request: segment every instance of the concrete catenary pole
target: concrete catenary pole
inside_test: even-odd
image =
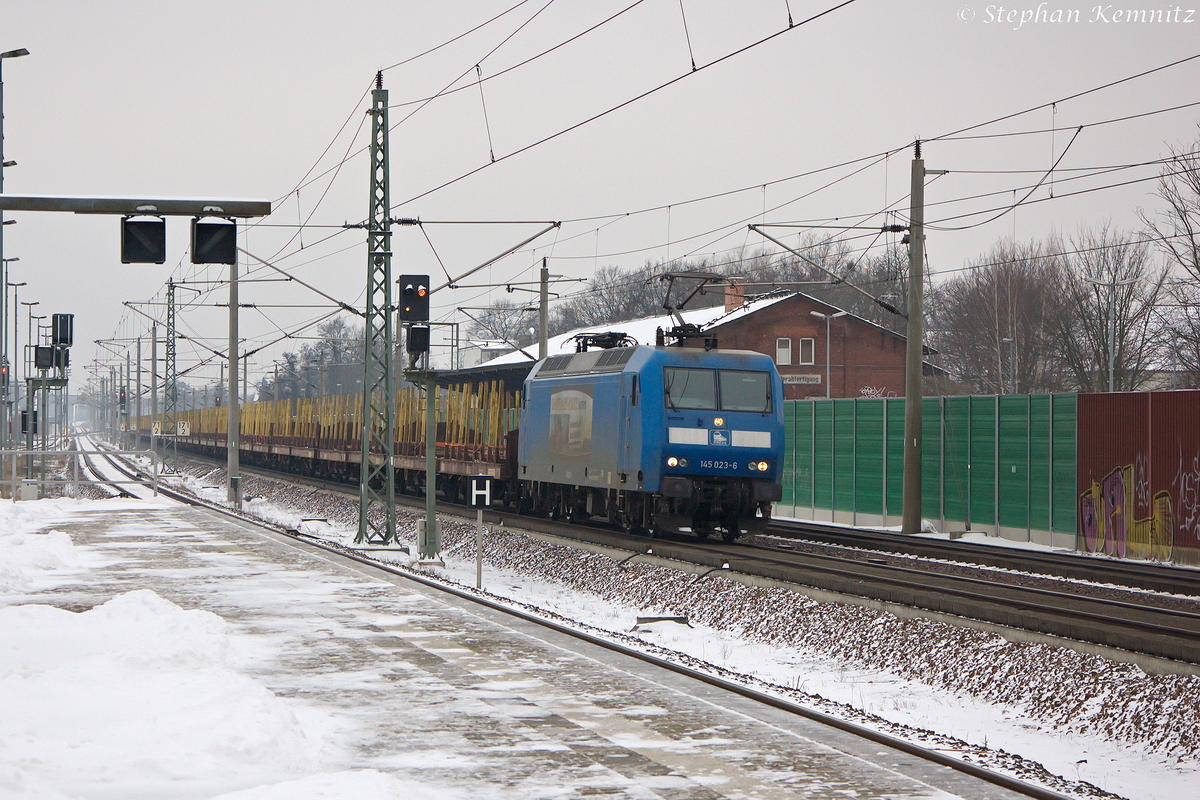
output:
[[[140,335],[137,339],[136,352],[136,372],[135,409],[137,421],[135,428],[135,449],[140,448],[140,430],[142,411],[143,373],[142,342]]]
[[[153,325],[151,329],[151,357],[150,380],[151,420],[152,425],[158,421],[158,347],[157,326]],[[154,449],[154,441],[152,432],[151,443],[151,448]]]
[[[229,383],[227,393],[227,446],[228,502],[241,509],[240,470],[239,460],[240,408],[238,393],[238,303],[238,267],[236,261],[230,265],[229,316],[229,337],[228,348],[229,370]]]
[[[923,277],[924,233],[923,229],[925,168],[921,153],[921,142],[916,141],[911,176],[909,248],[909,286],[906,355],[906,400],[905,404],[902,530],[904,534],[919,534],[922,529],[922,391],[923,359]]]
[[[548,355],[548,317],[549,281],[548,258],[543,256],[543,262],[540,272],[539,328],[538,326],[539,343],[538,354],[539,360],[545,359]]]

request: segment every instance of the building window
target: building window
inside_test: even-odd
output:
[[[805,365],[811,365],[815,364],[815,339],[811,338],[802,338],[800,340],[798,364]]]
[[[782,366],[790,366],[792,363],[792,340],[789,338],[777,338],[776,343],[776,364]]]

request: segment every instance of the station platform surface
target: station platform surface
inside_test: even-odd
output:
[[[839,798],[1008,798],[1021,796],[964,774],[777,710],[548,629],[329,554],[310,550],[279,535],[206,511],[165,500],[79,504],[45,523],[69,535],[90,566],[74,578],[27,594],[20,603],[43,603],[78,612],[97,607],[122,593],[148,589],[183,608],[210,611],[226,620],[237,643],[237,667],[275,695],[322,715],[329,746],[307,772],[375,769],[434,790],[430,796],[485,798]],[[198,775],[146,785],[146,796],[206,797],[255,785],[249,776]],[[137,796],[114,772],[59,787],[75,797]],[[54,784],[52,755],[40,778]]]

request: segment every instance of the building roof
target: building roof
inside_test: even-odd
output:
[[[575,346],[572,338],[581,333],[613,330],[622,332],[636,340],[639,344],[654,345],[657,328],[671,329],[675,323],[670,314],[577,329],[549,338],[548,343],[548,355],[574,352]],[[733,311],[726,312],[723,305],[683,311],[681,315],[685,323],[694,324],[705,330],[748,316],[794,295],[787,293],[752,298]],[[487,361],[486,365],[529,362],[528,358],[518,350]]]

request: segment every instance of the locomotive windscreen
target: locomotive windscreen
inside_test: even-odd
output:
[[[664,367],[665,405],[675,409],[716,410],[716,374],[714,370]]]
[[[665,406],[674,409],[737,411],[764,413],[772,413],[771,378],[770,373],[757,371],[696,369],[665,367],[664,372]]]
[[[720,396],[720,409],[726,411],[741,411],[767,413],[772,412],[772,399],[770,393],[770,375],[766,372],[721,370],[719,374]]]

